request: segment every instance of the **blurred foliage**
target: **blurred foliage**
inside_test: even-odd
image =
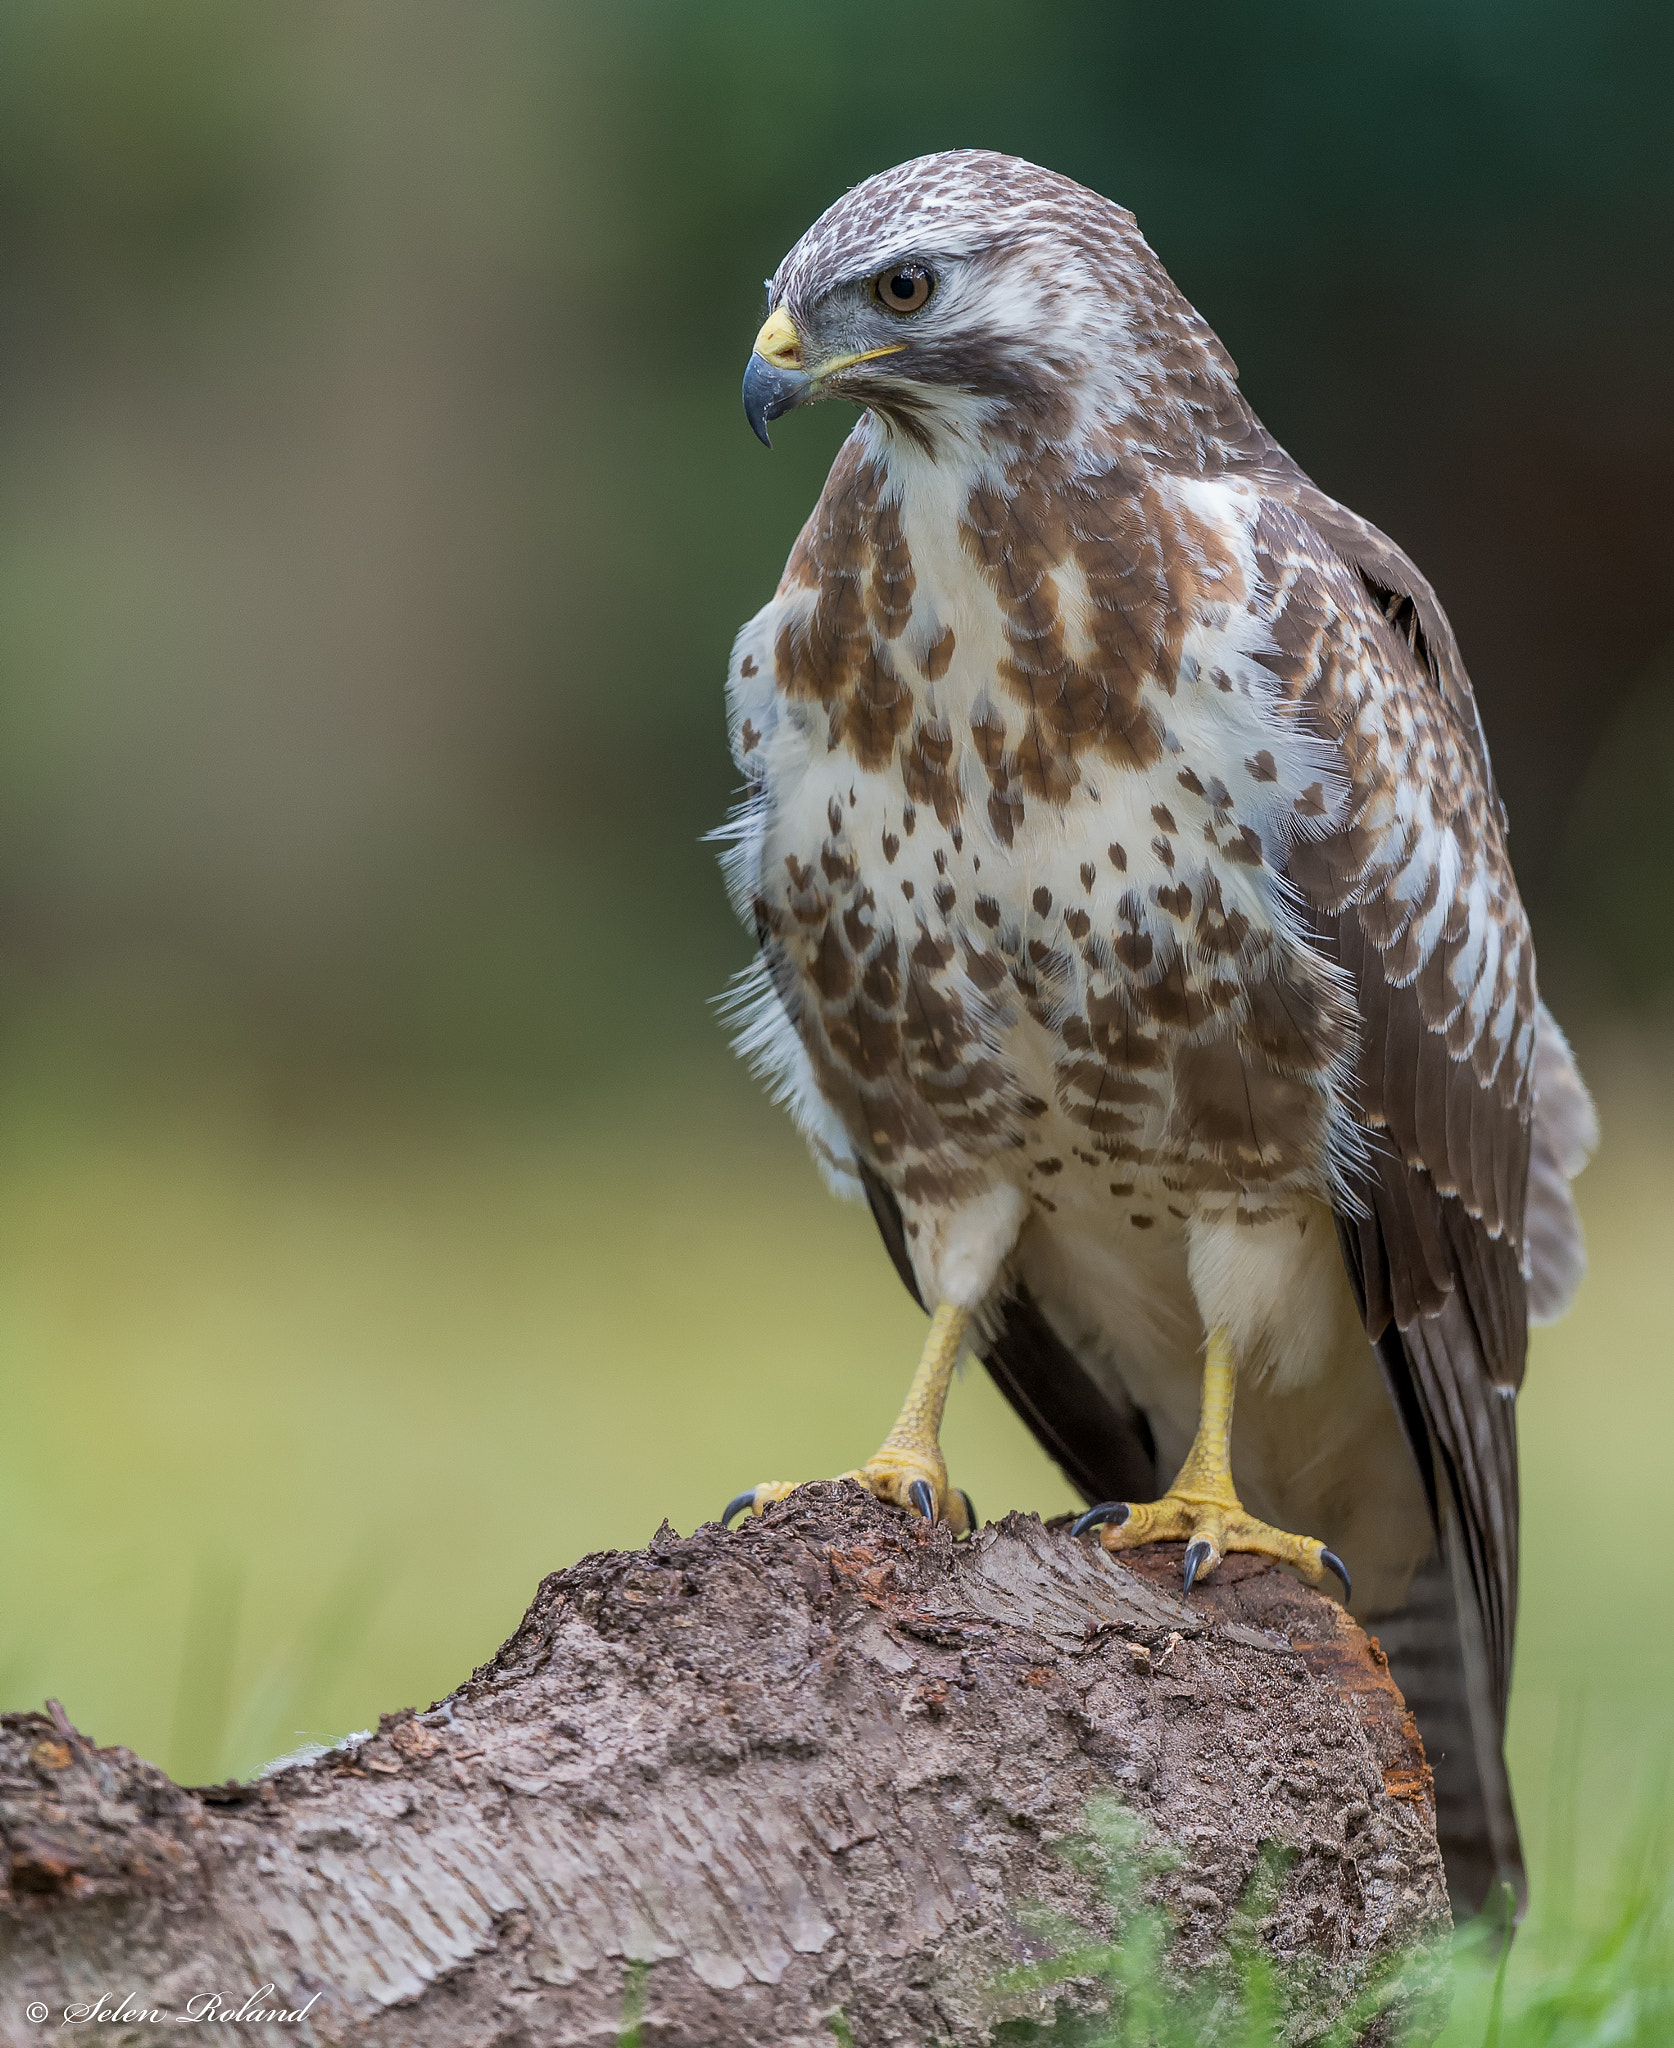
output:
[[[1555,894],[1565,942],[1609,977],[1610,993],[1640,1007],[1668,1012],[1674,989],[1674,645],[1672,641],[1607,725],[1567,821]]]
[[[25,1],[0,16],[0,231],[14,300],[22,287],[112,298],[130,290],[178,292],[191,268],[227,260],[249,239],[270,181],[282,110],[264,98],[272,81],[273,40],[259,18],[204,0],[123,6],[108,0],[70,10]]]

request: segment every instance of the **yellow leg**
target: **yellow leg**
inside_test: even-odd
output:
[[[956,1533],[968,1533],[975,1523],[968,1496],[950,1488],[938,1438],[947,1395],[971,1320],[971,1310],[943,1301],[934,1313],[921,1357],[898,1418],[877,1452],[862,1466],[839,1476],[855,1480],[881,1500],[914,1509],[928,1519],[949,1521]],[[737,1497],[724,1512],[724,1522],[745,1508],[754,1514],[791,1493],[796,1482],[767,1482]]]
[[[1156,1502],[1132,1504],[1111,1502],[1091,1509],[1074,1524],[1074,1535],[1101,1523],[1100,1538],[1107,1549],[1119,1550],[1159,1541],[1184,1541],[1187,1545],[1184,1567],[1185,1588],[1211,1573],[1228,1551],[1246,1551],[1268,1556],[1295,1568],[1314,1585],[1323,1584],[1327,1570],[1336,1573],[1348,1594],[1350,1577],[1340,1560],[1319,1541],[1278,1530],[1248,1514],[1239,1502],[1230,1471],[1230,1440],[1236,1381],[1236,1361],[1227,1330],[1219,1325],[1210,1331],[1206,1352],[1198,1428],[1184,1462],[1166,1494]]]

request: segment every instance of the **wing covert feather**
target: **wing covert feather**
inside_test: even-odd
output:
[[[1295,847],[1289,873],[1305,899],[1318,945],[1348,976],[1361,1022],[1355,1081],[1365,1145],[1338,1204],[1339,1232],[1367,1326],[1429,1490],[1440,1548],[1455,1550],[1474,1613],[1463,1618],[1494,1724],[1477,1743],[1497,1751],[1509,1685],[1517,1602],[1518,1488],[1514,1393],[1522,1378],[1529,1315],[1522,1246],[1531,1139],[1536,1010],[1531,937],[1506,854],[1503,819],[1473,698],[1448,625],[1428,587],[1392,544],[1304,484],[1284,490],[1262,515],[1264,543],[1284,569],[1274,588],[1304,592],[1311,611],[1335,607],[1334,631],[1310,630],[1311,671],[1288,679],[1341,748],[1349,794],[1324,835]],[[1495,1823],[1502,1864],[1516,1882],[1516,1831]],[[1285,647],[1284,607],[1272,630]]]

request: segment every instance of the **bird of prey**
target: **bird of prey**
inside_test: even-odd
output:
[[[1062,176],[1001,154],[957,150],[881,172],[836,201],[779,266],[743,384],[752,426],[825,396],[863,406],[770,602],[739,633],[728,678],[732,748],[747,785],[726,856],[736,904],[759,941],[742,1041],[780,1090],[833,1182],[867,1198],[898,1271],[932,1319],[900,1420],[854,1478],[881,1498],[969,1528],[936,1440],[953,1367],[967,1341],[1081,1494],[1106,1548],[1182,1540],[1187,1591],[1231,1550],[1260,1552],[1341,1593],[1378,1632],[1427,1742],[1455,1910],[1522,1900],[1521,1856],[1501,1748],[1518,1584],[1516,1405],[1529,1323],[1562,1312],[1584,1264],[1569,1182],[1592,1148],[1593,1112],[1563,1036],[1542,1003],[1485,738],[1454,635],[1430,585],[1391,540],[1318,489],[1253,416],[1223,345],[1174,285],[1125,210]],[[771,1482],[732,1503],[757,1511],[791,1489]]]

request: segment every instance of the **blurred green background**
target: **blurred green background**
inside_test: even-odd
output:
[[[0,1704],[61,1697],[80,1726],[201,1780],[441,1694],[497,1646],[546,1569],[712,1515],[739,1485],[853,1463],[891,1419],[921,1328],[863,1214],[830,1203],[791,1132],[730,1059],[711,1001],[748,954],[701,838],[730,801],[720,693],[730,633],[765,597],[848,420],[831,407],[790,422],[770,459],[747,433],[736,391],[769,270],[821,207],[866,172],[923,150],[976,142],[1036,157],[1122,199],[1233,351],[1266,422],[1325,486],[1395,534],[1440,588],[1477,681],[1552,994],[1602,1100],[1606,1147],[1582,1185],[1595,1269],[1570,1321],[1537,1337],[1524,1404],[1527,1551],[1512,1751],[1539,1882],[1586,1891],[1674,1728],[1674,1604],[1660,1533],[1674,1405],[1674,624],[1674,396],[1674,12],[1649,0],[1150,6],[616,1],[616,5],[9,0],[0,18]],[[979,1375],[954,1394],[949,1459],[984,1511],[1068,1506],[1068,1492]],[[1547,1798],[1577,1753],[1579,1816]]]

